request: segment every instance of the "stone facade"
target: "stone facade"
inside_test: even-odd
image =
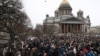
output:
[[[83,12],[84,11],[80,10],[77,12],[77,16],[73,16],[72,11],[72,9],[68,1],[67,0],[63,0],[60,5],[58,9],[54,12],[55,14],[55,16],[53,17],[49,17],[49,15],[46,15],[46,18],[43,23],[45,24],[43,25],[47,24],[45,25],[52,25],[52,24],[58,27],[56,28],[59,29],[58,33],[65,33],[63,34],[70,33],[88,33],[90,29],[90,27],[91,25],[89,16],[88,15],[85,19],[83,16]]]

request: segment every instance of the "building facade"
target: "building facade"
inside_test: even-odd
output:
[[[88,15],[85,19],[83,16],[83,12],[84,11],[80,10],[77,12],[77,16],[74,16],[72,13],[72,8],[67,0],[63,0],[60,5],[58,9],[56,10],[55,10],[54,14],[55,12],[55,16],[53,17],[48,16],[50,15],[46,15],[46,18],[43,23],[45,25],[55,25],[59,31],[56,32],[67,34],[68,33],[88,33],[90,29],[90,27],[91,25],[89,16]]]

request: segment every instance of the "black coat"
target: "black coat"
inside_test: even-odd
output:
[[[13,56],[13,53],[11,52],[6,52],[5,56]]]

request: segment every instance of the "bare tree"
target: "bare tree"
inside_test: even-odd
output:
[[[44,25],[44,34],[49,35],[47,36],[51,36],[56,32],[56,28],[57,29],[55,25]]]
[[[36,24],[36,27],[33,31],[33,36],[38,37],[46,36],[50,37],[51,36],[55,33],[57,28],[56,27],[55,25],[42,25],[38,24],[37,26]]]
[[[42,37],[43,35],[43,25],[38,24],[37,26],[36,24],[36,27],[33,31],[33,36],[38,37]]]
[[[10,36],[10,43],[13,43],[14,41],[14,39],[16,35],[20,35],[25,33],[27,28],[28,28],[26,23],[26,19],[28,19],[27,15],[26,14],[26,13],[22,12],[24,11],[21,11],[23,7],[21,1],[19,0],[0,0],[0,31],[8,33]]]

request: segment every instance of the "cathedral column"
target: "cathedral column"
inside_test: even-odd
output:
[[[81,30],[83,33],[83,23],[81,26]]]
[[[84,32],[83,25],[82,26],[82,34]]]
[[[75,25],[74,23],[73,28],[74,34],[76,32],[75,29],[76,31],[75,26]]]
[[[71,33],[71,24],[69,24],[70,30]]]
[[[66,23],[65,25],[65,34],[66,32]]]
[[[70,24],[68,25],[69,27],[69,33],[70,31]]]
[[[66,32],[66,23],[65,25],[65,34]]]
[[[66,32],[66,24],[64,24],[65,26],[65,34]]]
[[[60,24],[60,33],[62,33],[62,24]]]
[[[84,24],[82,24],[82,31],[84,34]]]
[[[74,31],[74,24],[72,24],[72,34]]]
[[[78,23],[78,32],[80,32],[80,25]]]
[[[68,23],[67,25],[67,34],[68,32]]]
[[[72,24],[70,24],[70,31],[72,34]]]
[[[67,30],[67,34],[68,32],[68,24],[66,24],[67,29],[66,27]]]
[[[75,27],[75,34],[77,32],[76,23],[74,27]]]
[[[69,10],[67,13],[69,14]]]
[[[64,29],[63,25],[62,23],[61,26],[62,30],[61,28],[62,34]]]
[[[80,24],[78,24],[78,32],[80,32]]]
[[[81,24],[79,24],[79,31],[81,34]]]
[[[71,32],[71,23],[70,25],[70,34]]]
[[[80,26],[81,34],[82,32],[82,23]]]
[[[74,33],[74,24],[72,24],[72,33]]]
[[[76,24],[76,31],[78,34],[78,24]]]
[[[77,30],[79,33],[79,24],[77,24]]]
[[[65,34],[66,32],[66,23],[65,25]]]
[[[67,23],[66,25],[66,34],[67,32]]]
[[[65,23],[64,25],[64,34],[65,32]]]
[[[75,34],[77,31],[77,27],[75,23]]]

